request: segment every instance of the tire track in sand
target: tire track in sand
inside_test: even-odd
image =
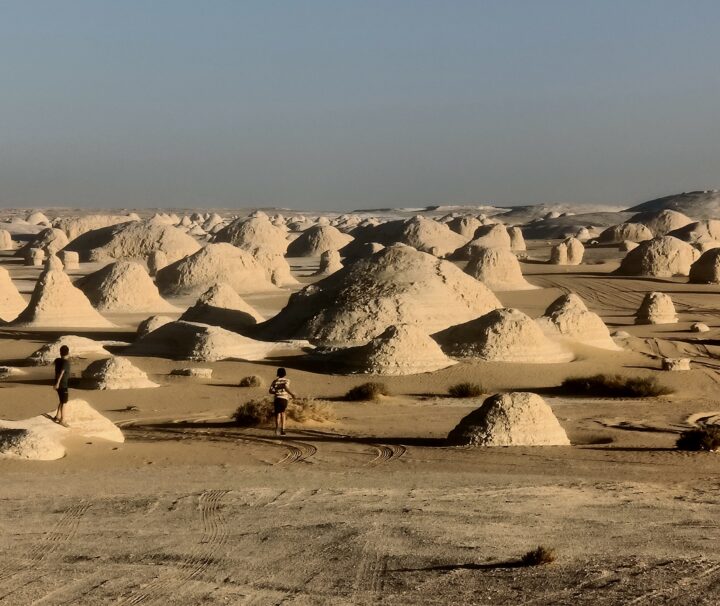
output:
[[[180,575],[167,574],[157,578],[139,592],[132,594],[123,600],[120,604],[133,605],[145,603],[153,603],[167,600],[167,596],[171,594],[175,597],[187,592],[187,585],[201,576],[215,561],[218,551],[228,540],[228,534],[224,519],[220,511],[223,498],[228,494],[229,490],[209,490],[199,494],[198,505],[200,512],[200,520],[203,528],[201,538],[192,550],[179,565]]]
[[[402,445],[398,445],[376,444],[374,443],[369,445],[378,451],[377,456],[368,463],[368,466],[376,466],[392,462],[402,457],[407,452],[407,448]]]
[[[61,518],[51,530],[45,533],[41,539],[31,550],[25,562],[15,570],[0,570],[0,603],[17,592],[48,575],[39,573],[35,568],[49,556],[65,548],[76,533],[82,518],[92,504],[82,501],[65,510]],[[17,577],[21,577],[19,584],[13,582]]]

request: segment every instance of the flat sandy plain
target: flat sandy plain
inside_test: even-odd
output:
[[[544,290],[497,294],[502,302],[537,317],[561,293],[574,290],[614,329],[630,332],[622,353],[578,352],[579,359],[569,364],[531,365],[492,363],[462,364],[435,373],[383,379],[395,394],[377,403],[340,402],[347,389],[368,377],[331,375],[291,357],[254,363],[228,361],[202,365],[151,358],[132,358],[162,388],[124,391],[71,391],[123,427],[127,441],[122,446],[99,441],[68,444],[68,456],[55,462],[0,461],[3,491],[0,501],[0,605],[184,604],[310,604],[715,605],[720,603],[720,481],[718,454],[679,452],[673,447],[679,431],[695,418],[719,414],[720,359],[718,287],[685,284],[686,280],[649,280],[612,276],[621,255],[615,248],[587,251],[587,263],[575,268],[523,263],[526,278]],[[453,400],[443,395],[451,384],[467,380],[481,382],[488,393],[504,390],[536,390],[547,399],[574,445],[570,447],[468,449],[447,447],[442,440],[450,429],[482,400]],[[292,426],[285,439],[276,439],[269,429],[233,427],[230,416],[238,404],[266,391],[236,387],[240,377],[255,373],[269,381],[279,363],[288,367],[295,392],[329,401],[338,419],[324,424]],[[564,377],[603,371],[635,375],[655,374],[677,391],[666,397],[634,400],[571,398],[555,390]],[[1,417],[19,420],[54,408],[48,368],[0,382]],[[672,326],[633,326],[633,315],[645,291],[670,292],[682,321]],[[0,329],[0,364],[15,364],[58,334]],[[0,259],[27,297],[38,272],[5,253]],[[539,544],[556,549],[557,562],[541,567],[519,567],[517,558]],[[130,339],[140,318],[107,315],[123,328],[84,335]],[[692,357],[694,370],[674,373],[659,372],[661,355]],[[213,367],[212,381],[167,376],[178,366]],[[281,309],[287,294],[270,299],[247,299],[267,316]],[[307,283],[314,261],[290,260],[294,273]],[[706,322],[713,330],[702,335],[689,332],[692,321]],[[531,254],[547,258],[547,243],[530,242]],[[80,275],[95,269],[83,263]]]

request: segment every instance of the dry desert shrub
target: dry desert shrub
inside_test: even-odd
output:
[[[607,375],[599,374],[588,377],[578,377],[566,379],[562,384],[562,388],[572,393],[594,396],[640,398],[641,397],[653,397],[673,393],[672,389],[662,384],[654,377],[625,377],[621,375]]]
[[[389,391],[387,387],[384,383],[372,382],[367,382],[352,388],[345,394],[345,399],[349,401],[363,401],[378,400],[381,396],[385,396],[389,395]]]
[[[536,566],[548,564],[554,562],[556,559],[556,553],[554,549],[543,546],[538,546],[537,548],[528,552],[522,556],[521,563],[526,566]]]
[[[448,390],[449,395],[454,398],[469,398],[478,397],[483,394],[483,389],[480,384],[469,382],[464,382],[450,386]]]
[[[323,422],[335,419],[334,410],[326,402],[318,401],[312,398],[299,398],[289,401],[287,409],[287,415],[289,419],[299,423],[310,421]],[[269,422],[273,417],[273,400],[268,398],[252,399],[238,407],[234,414],[233,419],[237,425],[248,427],[261,425]]]
[[[239,387],[260,387],[264,386],[264,382],[261,377],[256,375],[247,376],[242,378],[239,383]]]
[[[681,434],[676,443],[677,448],[681,450],[692,451],[715,451],[720,450],[720,426],[709,426],[685,431]]]
[[[237,425],[247,427],[260,425],[266,423],[272,418],[273,412],[272,401],[266,398],[264,399],[252,399],[240,405],[233,415],[233,419]]]

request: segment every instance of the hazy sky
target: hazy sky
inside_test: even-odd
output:
[[[684,190],[720,187],[720,3],[715,0],[526,0],[284,0],[0,0],[0,203],[4,206],[282,206],[295,208],[342,209],[474,202],[512,204],[558,201],[629,203]]]

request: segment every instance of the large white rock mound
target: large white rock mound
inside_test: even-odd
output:
[[[701,244],[709,242],[716,242],[720,241],[720,220],[714,219],[709,219],[688,224],[678,229],[669,232],[669,235],[677,238],[685,242],[693,244]]]
[[[139,220],[139,217],[134,213],[130,215],[107,215],[95,214],[76,217],[68,217],[58,218],[53,221],[53,226],[64,231],[70,241],[85,233],[93,230],[128,222]]]
[[[12,240],[12,234],[8,231],[4,229],[0,229],[0,251],[14,250],[13,238]]]
[[[275,317],[259,327],[262,336],[272,339],[307,339],[319,345],[344,347],[363,344],[382,333],[390,326],[406,323],[416,325],[429,334],[460,322],[472,319],[500,306],[500,302],[486,286],[463,272],[453,264],[404,245],[395,245],[384,249],[368,258],[359,260],[315,284],[291,295],[288,305]]]
[[[597,239],[600,243],[607,244],[618,244],[626,240],[637,242],[641,242],[652,239],[654,236],[653,232],[645,225],[638,223],[622,223],[608,228],[601,233]]]
[[[633,223],[637,223],[642,224],[649,228],[656,236],[661,236],[673,231],[681,228],[693,222],[694,221],[684,214],[670,209],[662,209],[664,210],[651,211],[639,213],[629,220]]]
[[[94,327],[110,327],[114,325],[103,317],[94,307],[82,291],[74,286],[64,271],[50,269],[44,271],[38,279],[29,303],[23,312],[14,320],[13,325],[37,328]]]
[[[537,394],[525,392],[514,392],[505,394],[496,394],[486,399],[480,407],[462,419],[448,435],[448,442],[453,445],[464,446],[569,446],[570,442],[565,431],[561,426],[549,405]]]
[[[68,239],[64,231],[54,228],[46,228],[33,237],[23,246],[15,252],[15,256],[26,258],[32,249],[42,249],[47,255],[51,255],[55,254],[64,248],[68,243]]]
[[[449,257],[455,260],[468,260],[474,255],[476,250],[482,248],[504,248],[510,250],[512,249],[512,242],[506,226],[499,224],[481,226],[476,232],[472,241],[460,247],[452,253]]]
[[[560,337],[594,347],[610,350],[621,350],[611,338],[608,328],[598,315],[589,311],[580,297],[574,293],[569,293],[558,298],[547,308],[543,316],[536,321],[546,335],[553,337]]]
[[[480,220],[472,216],[462,216],[458,217],[455,217],[450,220],[446,224],[450,229],[463,237],[467,241],[473,238],[476,230],[483,225]]]
[[[60,357],[60,349],[64,344],[70,348],[70,359],[99,358],[103,358],[111,355],[105,346],[125,346],[127,343],[115,341],[98,341],[91,339],[74,335],[65,335],[52,342],[46,343],[27,358],[27,362],[33,366],[41,366],[51,364],[56,358]]]
[[[519,310],[506,308],[493,310],[481,317],[459,325],[454,326],[435,335],[436,339],[447,353],[457,358],[472,358],[498,362],[528,363],[539,364],[568,362],[574,359],[573,353],[563,346],[547,337],[535,321]]]
[[[137,389],[159,387],[159,385],[149,380],[146,373],[136,366],[127,358],[115,356],[108,359],[98,360],[92,363],[82,372],[83,383],[91,389],[104,390]]]
[[[343,268],[343,266],[339,252],[334,250],[329,251],[325,251],[320,257],[319,269],[313,276],[328,276],[338,271]]]
[[[121,260],[110,264],[76,282],[76,286],[81,289],[96,308],[102,311],[131,313],[157,311],[162,312],[180,311],[161,297],[156,286],[143,266],[139,262]]]
[[[526,281],[523,276],[519,261],[513,252],[505,248],[478,248],[473,250],[473,255],[465,268],[466,273],[482,282],[492,290],[497,291],[532,290],[538,288]]]
[[[166,295],[179,295],[200,294],[217,283],[227,283],[240,294],[249,294],[266,291],[271,292],[278,290],[267,278],[265,271],[249,252],[240,249],[228,243],[207,244],[208,245],[195,253],[162,269],[157,272],[156,282],[161,292]]]
[[[25,308],[27,304],[23,297],[20,294],[17,288],[13,282],[9,273],[4,267],[0,267],[0,321],[10,322],[16,318]]]
[[[517,252],[523,252],[527,250],[526,243],[523,234],[522,229],[518,226],[507,227],[507,232],[510,237],[511,247],[512,251]]]
[[[222,327],[229,330],[240,331],[265,320],[255,309],[243,300],[240,296],[230,285],[222,283],[214,285],[201,295],[194,305],[187,309],[180,319],[185,321],[202,323]]]
[[[416,216],[406,221],[402,228],[399,242],[413,247],[420,251],[443,257],[452,252],[467,242],[468,238],[458,234],[450,229],[447,225],[421,216]]]
[[[699,258],[699,252],[690,245],[672,236],[662,236],[642,243],[636,248],[627,253],[616,272],[622,275],[663,277],[688,276],[691,265]]]
[[[635,324],[673,324],[678,322],[678,318],[671,297],[665,293],[657,292],[651,292],[646,294],[636,314]]]
[[[689,283],[716,284],[720,284],[720,248],[715,248],[705,252],[691,265],[689,273]]]
[[[290,243],[287,248],[286,256],[291,257],[318,257],[324,252],[331,250],[339,250],[354,240],[349,234],[344,234],[336,228],[329,225],[315,225],[302,232],[300,236]]]

